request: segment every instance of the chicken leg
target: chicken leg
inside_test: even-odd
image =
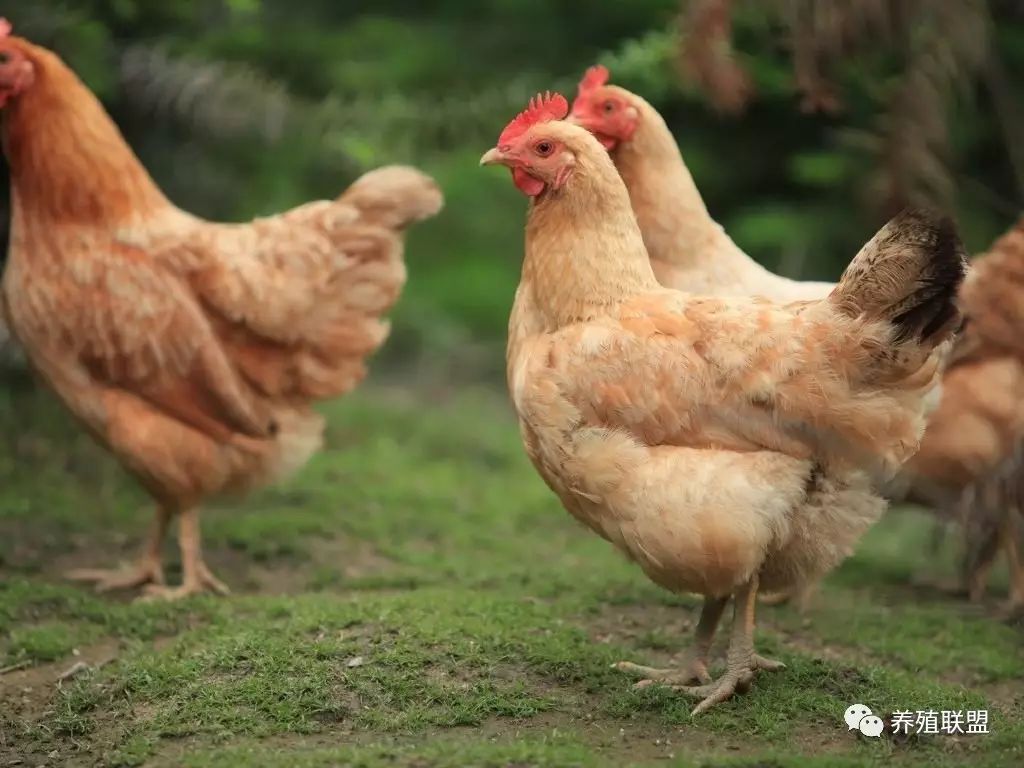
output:
[[[1013,514],[1005,509],[1003,493],[1004,486],[996,479],[982,483],[980,488],[970,488],[961,495],[959,506],[960,518],[964,523],[967,545],[964,560],[965,581],[969,602],[979,603],[985,596],[989,576],[1002,548],[1007,515]]]
[[[146,599],[177,600],[209,590],[217,594],[224,595],[230,592],[229,588],[213,575],[203,560],[201,552],[201,539],[199,527],[198,509],[191,507],[181,510],[179,517],[179,544],[181,553],[183,577],[182,584],[176,587],[168,587],[164,585],[151,585],[146,590]]]
[[[1018,521],[1019,509],[1013,508],[1008,511],[1003,524],[1002,537],[1002,547],[1006,554],[1010,580],[1008,600],[1001,612],[1004,619],[1015,619],[1020,616],[1024,607],[1024,565],[1021,561],[1020,546],[1021,534]]]
[[[686,685],[694,681],[701,683],[708,683],[712,680],[707,667],[709,653],[714,635],[728,600],[728,596],[722,598],[706,596],[696,630],[694,643],[688,652],[686,659],[682,665],[676,668],[659,669],[640,665],[626,661],[617,662],[612,667],[642,679],[633,686],[639,689],[655,683]]]
[[[727,670],[716,682],[699,686],[671,686],[676,690],[703,699],[692,712],[691,717],[700,714],[713,706],[726,700],[736,693],[743,693],[748,690],[756,671],[761,669],[770,670],[784,668],[784,663],[762,657],[753,652],[754,619],[758,578],[755,574],[735,595],[732,631],[727,656]]]
[[[96,591],[102,592],[111,590],[131,588],[148,584],[163,585],[165,581],[161,560],[161,549],[170,518],[170,511],[162,505],[157,505],[155,518],[142,553],[134,566],[127,569],[72,569],[64,575],[71,580],[94,583]]]

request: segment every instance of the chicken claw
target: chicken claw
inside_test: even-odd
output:
[[[695,681],[699,683],[710,683],[712,678],[708,671],[706,660],[694,655],[678,668],[665,668],[661,669],[639,665],[628,661],[621,661],[612,665],[614,668],[641,679],[633,686],[636,691],[656,683],[685,686]]]
[[[672,685],[673,690],[703,699],[692,712],[691,716],[698,715],[713,706],[726,700],[736,693],[745,694],[751,686],[755,672],[759,670],[776,670],[785,668],[785,663],[752,653],[749,668],[733,666],[715,682],[703,681],[709,683],[700,686]]]
[[[163,585],[165,580],[161,559],[161,548],[171,514],[164,506],[158,506],[155,512],[155,519],[142,553],[135,566],[128,569],[74,569],[66,572],[65,577],[73,581],[92,582],[97,592],[132,588],[144,585]]]
[[[168,601],[175,601],[194,595],[202,594],[208,591],[222,596],[230,594],[230,589],[209,570],[205,563],[197,563],[196,573],[190,574],[186,573],[182,584],[176,587],[155,584],[147,587],[144,595],[139,598],[139,602]]]
[[[223,596],[230,593],[229,588],[213,574],[203,560],[201,552],[198,512],[195,508],[186,508],[180,511],[179,530],[179,543],[182,560],[182,585],[175,587],[168,587],[161,585],[153,585],[147,588],[144,595],[139,599],[144,601],[161,600],[173,601],[209,591]]]
[[[778,661],[766,658],[754,653],[753,643],[754,618],[758,580],[756,575],[737,592],[735,598],[732,630],[727,657],[727,670],[718,680],[711,684],[699,686],[673,686],[674,689],[691,696],[704,697],[690,715],[695,716],[730,698],[735,694],[748,692],[756,671],[782,669],[785,665]]]
[[[695,632],[694,644],[682,666],[675,668],[661,669],[644,666],[626,661],[621,661],[613,665],[614,668],[642,679],[633,686],[637,690],[659,683],[671,685],[687,685],[695,681],[699,683],[710,683],[712,679],[707,668],[708,658],[715,631],[729,598],[706,596]]]
[[[758,654],[753,654],[751,660],[751,667],[752,671],[762,670],[771,671],[781,670],[786,668],[785,663],[771,658],[763,657]]]
[[[73,581],[94,583],[94,589],[98,592],[133,588],[144,585],[163,585],[165,581],[163,569],[159,559],[142,558],[134,567],[126,569],[75,569],[65,572],[65,577]]]
[[[716,682],[706,685],[692,687],[684,686],[673,688],[690,696],[701,697],[702,701],[697,705],[691,713],[691,717],[700,714],[715,705],[727,700],[737,693],[746,693],[750,688],[754,674],[751,669],[729,669]]]

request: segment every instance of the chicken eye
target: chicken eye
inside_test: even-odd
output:
[[[616,105],[614,101],[608,100],[603,105],[603,109],[606,114],[610,113],[615,111]]]
[[[536,144],[535,149],[536,153],[542,156],[546,156],[550,155],[553,150],[553,146],[551,142],[545,141],[541,141]]]
[[[7,64],[10,59],[9,55],[5,52],[0,52],[0,65]]]

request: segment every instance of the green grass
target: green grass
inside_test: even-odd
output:
[[[623,657],[663,664],[686,645],[696,600],[662,593],[601,541],[574,524],[528,465],[502,396],[486,390],[430,396],[379,386],[330,407],[327,447],[295,480],[242,501],[217,502],[204,513],[204,543],[212,567],[237,590],[230,599],[205,597],[177,604],[142,604],[94,594],[59,579],[63,567],[130,559],[148,520],[145,496],[38,392],[9,391],[0,418],[0,667],[20,666],[0,677],[0,756],[26,760],[25,764],[244,766],[670,765],[699,766],[1019,765],[1024,755],[1019,686],[1024,668],[1020,631],[940,593],[911,587],[912,575],[926,564],[949,576],[950,558],[933,563],[925,545],[929,522],[917,514],[895,514],[876,527],[856,556],[828,580],[807,619],[790,608],[760,608],[759,646],[787,662],[786,671],[760,675],[750,693],[692,720],[692,701],[662,689],[635,690],[609,665]],[[899,709],[990,709],[993,732],[987,736],[870,742],[846,732],[841,713],[856,701],[883,713]],[[57,679],[78,658],[91,666],[58,686]]]

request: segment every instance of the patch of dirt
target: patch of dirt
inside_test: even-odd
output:
[[[1024,709],[1024,681],[1018,679],[1014,680],[1005,680],[976,686],[982,691],[991,703],[1008,717],[1019,717],[1019,713]]]
[[[309,590],[312,578],[319,569],[332,569],[340,575],[339,587],[344,588],[345,580],[384,574],[395,567],[395,563],[379,553],[367,542],[341,537],[311,540],[306,543],[307,553],[302,557],[291,556],[270,561],[256,561],[245,553],[236,550],[216,551],[211,556],[211,567],[222,566],[227,574],[239,572],[245,586],[241,591],[272,595],[293,594]]]
[[[76,673],[68,674],[72,668],[99,668],[115,660],[119,654],[120,644],[115,639],[106,639],[95,644],[73,651],[71,657],[54,662],[36,665],[10,672],[0,676],[0,700],[6,700],[7,695],[13,691],[32,691],[60,684],[73,678]]]
[[[670,637],[678,635],[681,643],[685,643],[692,632],[700,609],[699,604],[673,606],[660,603],[644,603],[612,604],[603,604],[596,614],[588,616],[585,628],[597,643],[607,643],[628,641],[632,644],[654,631]]]
[[[55,662],[32,666],[0,676],[0,765],[16,765],[13,760],[25,760],[31,757],[48,758],[52,751],[52,744],[45,747],[31,735],[38,724],[55,715],[62,703],[62,695],[66,686],[70,686],[76,678],[102,668],[116,659],[120,651],[120,645],[115,639],[106,639],[95,644],[75,650],[71,657]],[[32,761],[28,765],[43,764]]]

